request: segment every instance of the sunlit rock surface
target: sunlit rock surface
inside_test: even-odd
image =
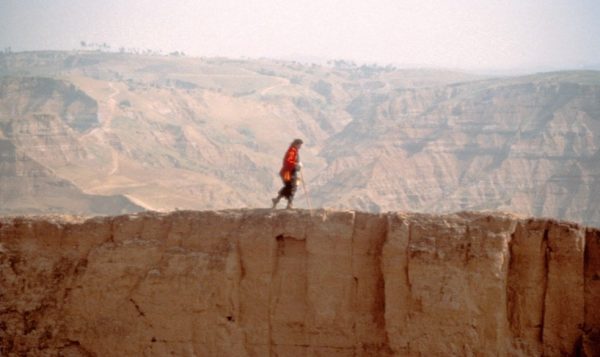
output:
[[[549,356],[572,355],[599,356],[600,345],[600,231],[566,222],[518,217],[502,213],[461,213],[449,215],[429,215],[408,213],[370,214],[350,211],[258,210],[152,213],[88,219],[64,216],[0,218],[0,355],[132,356],[136,355],[227,356],[391,356],[420,355]]]

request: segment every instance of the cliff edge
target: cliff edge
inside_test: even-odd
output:
[[[462,213],[442,215],[285,210],[232,210],[224,211],[153,213],[84,219],[68,217],[0,217],[0,355],[131,356],[135,355],[226,356],[324,356],[459,355],[520,356],[600,355],[600,230],[566,222],[526,218],[500,213]]]

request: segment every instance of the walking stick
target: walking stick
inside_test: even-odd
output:
[[[311,210],[311,206],[309,196],[308,191],[305,184],[305,180],[304,180],[302,171],[300,171],[300,178],[302,182],[303,189],[305,193],[305,198],[306,196],[307,203],[309,210]]]

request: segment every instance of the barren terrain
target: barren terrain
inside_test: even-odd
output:
[[[136,356],[305,356],[598,356],[600,352],[600,231],[571,223],[503,214],[460,213],[449,215],[431,215],[400,212],[373,215],[354,211],[259,210],[191,211],[88,218],[59,216],[0,218],[0,355]]]
[[[504,210],[522,214],[571,220],[600,227],[600,72],[590,71],[546,73],[515,77],[488,77],[438,70],[405,70],[387,66],[358,66],[338,60],[327,66],[282,61],[176,57],[92,52],[33,52],[0,55],[0,138],[2,142],[0,200],[0,213],[39,213],[110,214],[143,210],[208,209],[267,207],[280,184],[277,174],[283,153],[293,138],[300,137],[306,141],[301,153],[311,206],[379,212],[402,210],[425,212],[451,212],[459,210]],[[308,207],[302,188],[296,198],[296,207]],[[58,193],[54,182],[69,188]],[[97,199],[111,201],[99,207]]]

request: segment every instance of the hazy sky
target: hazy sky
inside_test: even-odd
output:
[[[13,51],[48,49],[78,49],[81,41],[107,43],[114,51],[120,47],[184,52],[194,56],[259,57],[288,58],[297,55],[327,59],[347,59],[363,62],[392,63],[403,66],[429,66],[466,69],[569,68],[600,64],[600,0],[293,0],[61,0],[0,0],[0,49],[11,46]]]

